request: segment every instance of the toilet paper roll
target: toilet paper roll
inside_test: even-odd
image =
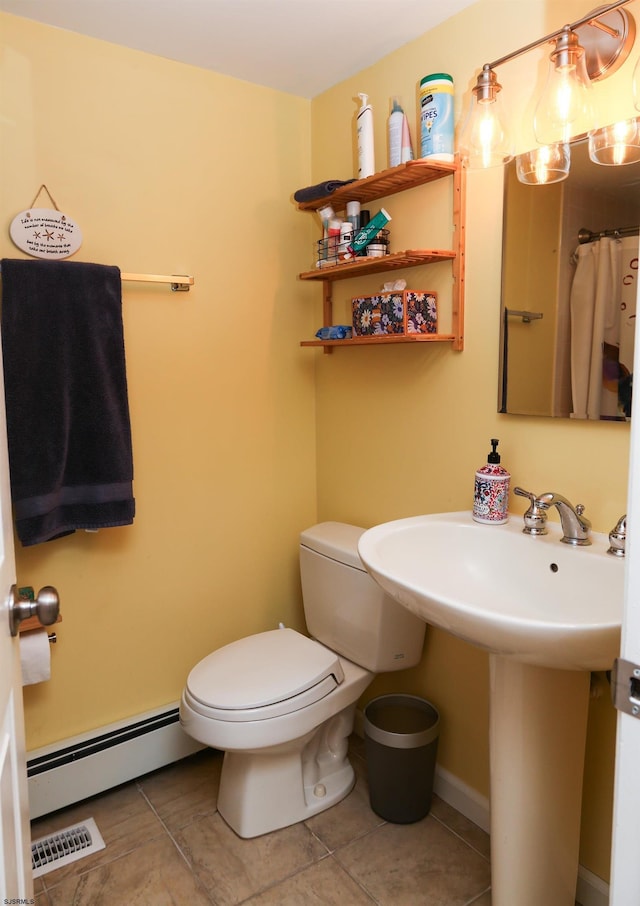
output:
[[[50,680],[51,674],[51,653],[47,629],[24,632],[20,634],[20,651],[23,686]]]

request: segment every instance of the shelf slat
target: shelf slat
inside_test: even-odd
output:
[[[408,250],[389,254],[380,258],[374,258],[364,257],[302,273],[298,276],[303,280],[332,281],[403,268],[435,263],[439,261],[456,259],[456,251],[435,249],[436,250]]]
[[[418,186],[454,174],[457,168],[456,164],[440,161],[428,161],[424,158],[400,164],[396,167],[387,169],[360,180],[355,181],[339,188],[334,192],[322,198],[298,204],[298,209],[304,211],[315,211],[327,204],[339,210],[345,206],[347,201],[358,201],[362,204]]]
[[[336,340],[317,340],[301,341],[300,346],[333,347],[337,347],[341,346],[345,347],[363,345],[384,345],[404,343],[447,342],[452,342],[457,338],[452,334],[411,334],[409,335],[369,336],[355,337],[350,339]]]

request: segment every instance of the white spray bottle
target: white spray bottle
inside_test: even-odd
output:
[[[392,109],[388,121],[388,167],[396,167],[401,163],[402,153],[402,145],[404,114],[403,110],[397,97],[393,97],[392,102]]]
[[[374,151],[373,118],[372,106],[368,104],[368,95],[360,93],[358,96],[362,103],[357,115],[358,178],[361,179],[375,174]]]

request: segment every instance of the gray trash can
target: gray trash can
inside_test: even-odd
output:
[[[439,713],[433,705],[418,696],[402,694],[391,694],[378,697],[369,702],[364,712],[365,746],[368,774],[370,802],[373,811],[381,817],[393,823],[403,824],[418,821],[428,814],[431,804],[439,731]]]

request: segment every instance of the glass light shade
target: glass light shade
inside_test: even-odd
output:
[[[568,143],[560,143],[552,145],[546,145],[517,156],[516,161],[516,168],[518,180],[523,184],[532,185],[544,185],[558,182],[568,178],[570,167],[570,147]]]
[[[470,110],[461,135],[459,151],[462,162],[470,168],[486,168],[502,165],[513,158],[513,151],[503,112],[499,94],[496,94],[493,98],[483,99],[472,96]]]
[[[634,118],[597,129],[590,133],[588,139],[589,157],[595,163],[610,166],[620,166],[640,161],[640,119]]]
[[[632,78],[632,88],[635,108],[640,110],[640,57],[635,65]]]
[[[534,118],[534,131],[537,141],[543,145],[566,143],[579,134],[590,131],[594,125],[594,116],[591,84],[586,67],[584,49],[579,45],[577,36],[567,28],[557,40],[555,49],[550,57],[551,61],[546,84],[536,107]]]

